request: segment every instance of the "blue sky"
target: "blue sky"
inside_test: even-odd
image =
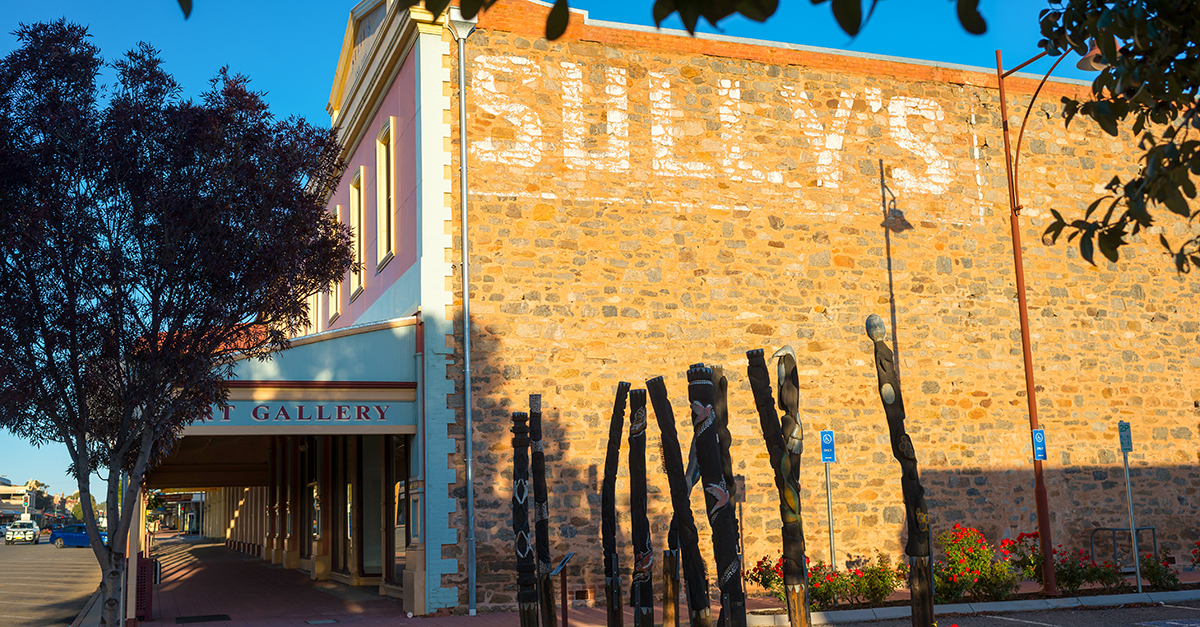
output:
[[[159,49],[168,69],[183,86],[187,96],[199,95],[222,65],[251,78],[254,89],[267,92],[267,100],[278,117],[298,115],[324,127],[330,123],[325,109],[350,10],[356,3],[343,0],[195,0],[192,16],[185,21],[175,0],[64,0],[53,2],[7,2],[0,23],[0,55],[6,55],[17,44],[12,32],[20,24],[64,18],[87,25],[106,59],[116,58],[143,40]],[[763,25],[740,18],[727,20],[717,29],[702,29],[727,35],[990,68],[995,68],[995,49],[1002,49],[1008,67],[1039,53],[1038,12],[1048,6],[1047,0],[981,0],[980,9],[989,25],[986,36],[968,35],[958,25],[952,0],[881,0],[873,18],[854,40],[837,28],[827,3],[815,7],[807,0],[785,0],[776,15]],[[33,476],[51,485],[52,492],[75,492],[75,482],[64,473],[69,461],[63,445],[53,444],[37,449],[0,431],[0,474],[19,484]],[[573,0],[572,7],[588,10],[592,19],[650,25],[652,0]],[[1055,75],[1087,79],[1091,77],[1064,62]],[[1028,70],[1044,72],[1050,65],[1045,59]],[[682,28],[675,18],[664,26]]]

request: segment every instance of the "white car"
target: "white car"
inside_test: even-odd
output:
[[[36,523],[29,521],[19,521],[10,524],[4,533],[5,545],[13,544],[17,542],[28,542],[35,545],[39,543],[40,539],[40,530]]]

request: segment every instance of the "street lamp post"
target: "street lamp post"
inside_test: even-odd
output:
[[[1010,148],[1009,124],[1005,86],[1005,78],[1047,55],[1047,50],[1005,72],[1001,52],[996,50],[996,60],[1010,212],[1010,219],[1022,344],[1022,350],[1029,420],[1031,432],[1039,428],[1025,287],[1019,217],[1021,208],[1018,183],[1020,150],[1025,128],[1037,97],[1050,75],[1066,55],[1061,55],[1042,78],[1032,96],[1019,130],[1015,151]],[[1045,594],[1057,594],[1047,496],[1043,473],[1043,465],[1040,460],[1034,459],[1035,496],[1039,537],[1043,560],[1042,570]],[[1096,55],[1093,50],[1079,65],[1080,69],[1095,70],[1102,68],[1094,60]]]

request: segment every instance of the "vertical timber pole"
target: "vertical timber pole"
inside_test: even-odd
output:
[[[1021,206],[1019,202],[1018,182],[1013,167],[1013,159],[1010,147],[1009,127],[1002,57],[998,49],[996,55],[1002,130],[1003,135],[1010,210],[1010,219],[1022,344],[1022,351],[1030,429],[1034,430],[1039,428],[1025,287],[1019,217]],[[1054,570],[1053,549],[1048,509],[1047,491],[1044,482],[1042,461],[1034,459],[1035,496],[1040,544],[1043,558],[1043,571],[1044,593],[1053,595],[1057,593]]]

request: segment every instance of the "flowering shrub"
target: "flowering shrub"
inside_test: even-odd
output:
[[[783,559],[781,554],[776,560],[767,555],[760,559],[752,569],[745,574],[746,579],[758,584],[770,592],[781,601],[786,601],[784,588],[782,567]]]
[[[832,567],[819,560],[814,565],[810,564],[808,572],[810,610],[817,611],[830,609],[836,606],[839,598],[845,599],[849,598],[851,582],[849,576],[834,571]]]
[[[862,569],[854,569],[850,574],[852,578],[852,593],[859,601],[874,605],[878,605],[890,597],[902,581],[896,569],[891,566],[889,558],[881,552],[877,551],[875,562],[863,565]]]
[[[1200,541],[1195,542],[1195,548],[1192,549],[1191,554],[1191,564],[1193,568],[1200,568]]]
[[[1015,568],[1022,579],[1042,583],[1042,557],[1039,533],[1035,531],[1031,533],[1019,533],[1016,540],[1005,539],[1000,542],[999,551],[1002,558],[1008,560],[1014,569]]]
[[[810,563],[807,556],[810,610],[817,611],[831,609],[841,602],[861,602],[875,605],[881,603],[891,595],[904,579],[898,568],[893,570],[887,557],[879,553],[874,562],[840,573],[833,570],[832,566],[818,560],[815,565]],[[746,580],[758,584],[782,601],[786,600],[783,578],[782,557],[763,556],[746,574]]]
[[[1081,549],[1077,551],[1064,551],[1061,544],[1053,552],[1055,560],[1055,579],[1058,587],[1064,595],[1071,596],[1078,592],[1081,586],[1088,581],[1089,569],[1094,563],[1089,554]]]
[[[1164,590],[1178,590],[1181,586],[1176,572],[1167,561],[1168,553],[1166,549],[1162,549],[1157,557],[1152,553],[1145,553],[1141,560],[1141,574],[1152,587]]]
[[[977,529],[955,524],[952,530],[941,533],[938,540],[946,556],[946,562],[937,561],[933,566],[935,598],[938,603],[956,602],[968,594],[977,598],[999,599],[1009,596],[1017,587],[1017,578],[1006,559],[995,561],[995,551]]]
[[[1099,584],[1107,593],[1122,592],[1126,591],[1132,586],[1120,571],[1118,566],[1106,560],[1099,565],[1092,561],[1085,576],[1086,581]]]

